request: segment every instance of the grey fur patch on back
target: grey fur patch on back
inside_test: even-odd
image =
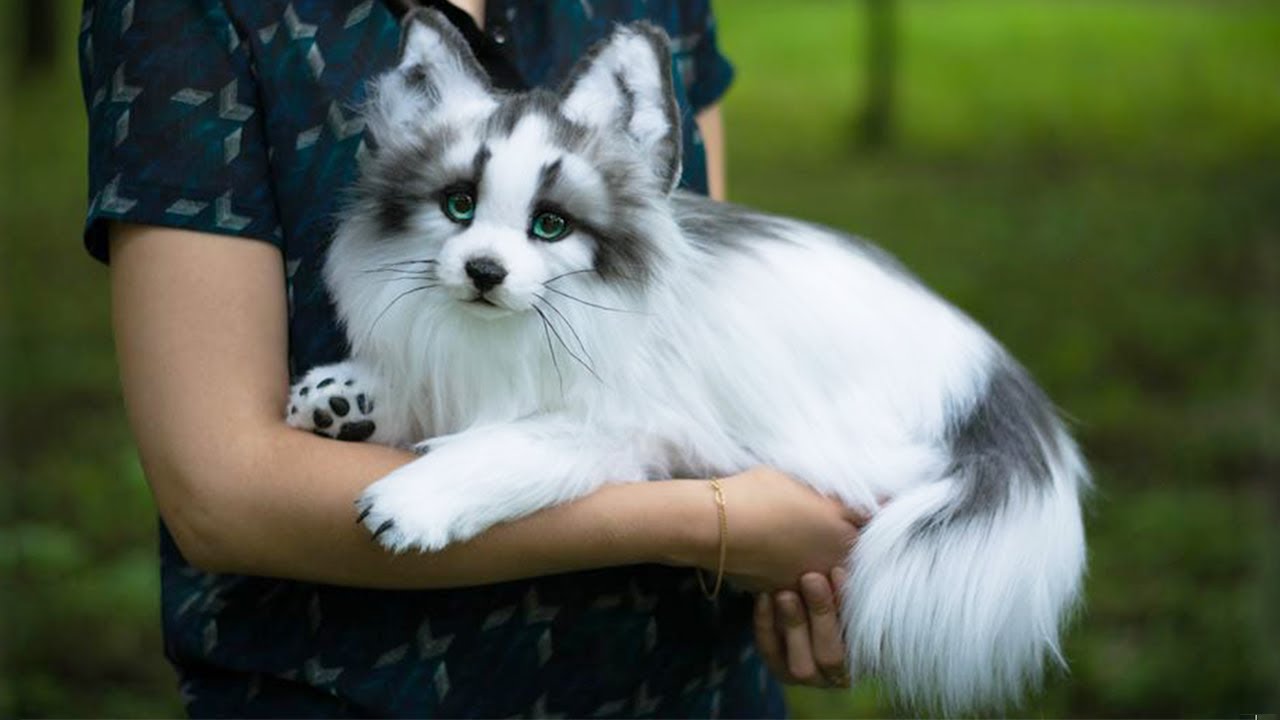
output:
[[[671,197],[671,204],[676,220],[687,239],[702,249],[712,252],[722,249],[748,250],[762,242],[787,242],[789,221],[730,203],[714,201],[702,196],[677,190]]]
[[[991,517],[1005,506],[1014,491],[1046,492],[1052,483],[1050,457],[1061,452],[1058,442],[1059,424],[1052,404],[1023,368],[1007,355],[1001,354],[989,376],[986,390],[976,404],[950,428],[947,437],[953,461],[947,472],[960,483],[960,496],[942,511],[918,522],[915,532],[926,533],[951,525]]]
[[[803,229],[845,244],[849,249],[867,258],[883,269],[928,291],[926,287],[897,258],[878,246],[859,237],[824,226],[772,215],[730,203],[714,201],[703,196],[677,191],[671,195],[672,205],[678,223],[688,239],[697,246],[709,252],[738,251],[751,251],[766,242],[792,242],[798,230]]]
[[[883,248],[861,237],[823,227],[822,230],[837,237],[846,243],[859,253],[873,262],[882,269],[916,285],[928,292],[933,293],[919,278],[896,257]]]

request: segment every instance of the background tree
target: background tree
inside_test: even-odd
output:
[[[18,45],[20,55],[18,65],[21,72],[46,70],[52,67],[58,55],[58,3],[47,0],[22,0],[18,7],[21,18],[19,25],[21,33]]]
[[[866,93],[863,107],[856,121],[856,137],[861,146],[873,149],[886,146],[891,142],[893,133],[898,42],[897,33],[897,18],[898,10],[896,0],[865,0],[867,22],[865,42]]]

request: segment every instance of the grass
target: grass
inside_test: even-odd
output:
[[[831,224],[876,240],[1003,339],[1073,419],[1098,480],[1088,517],[1091,563],[1087,601],[1066,642],[1071,668],[1016,714],[1056,716],[1228,716],[1280,707],[1277,605],[1280,489],[1280,109],[1280,12],[1274,3],[1123,0],[904,0],[896,143],[876,153],[856,149],[852,129],[860,91],[861,12],[856,2],[736,0],[718,3],[721,43],[740,71],[727,103],[731,193],[738,201]],[[0,508],[0,601],[5,609],[0,638],[0,716],[169,716],[179,712],[174,679],[163,662],[158,627],[153,509],[126,430],[110,343],[106,271],[85,256],[77,239],[84,205],[84,123],[70,43],[65,62],[48,74],[18,77],[9,57],[0,62],[1,211],[7,234],[0,246],[1,473],[13,480]],[[852,694],[793,691],[792,708],[798,717],[892,715],[869,685]],[[14,48],[11,17],[0,12],[0,35]],[[78,19],[65,1],[68,38]]]

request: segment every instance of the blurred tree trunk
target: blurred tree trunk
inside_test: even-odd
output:
[[[58,3],[51,0],[22,0],[20,11],[23,15],[21,26],[20,54],[18,65],[20,71],[40,71],[53,67],[57,53],[57,15]]]
[[[897,0],[864,0],[867,14],[866,59],[866,95],[864,105],[856,123],[856,136],[860,145],[867,148],[880,148],[888,145],[892,140],[894,124],[895,89],[898,59],[897,26]]]

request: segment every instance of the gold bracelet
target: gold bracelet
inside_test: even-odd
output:
[[[703,593],[708,600],[715,600],[719,593],[723,582],[727,548],[727,535],[728,531],[727,514],[722,485],[719,478],[712,478],[710,483],[713,490],[717,509],[719,525],[719,553],[717,573],[713,589],[709,591],[700,568],[696,570],[699,583]]]

